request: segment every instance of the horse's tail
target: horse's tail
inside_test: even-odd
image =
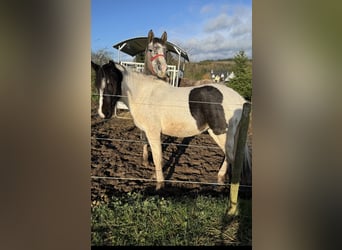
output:
[[[241,173],[241,179],[240,183],[243,185],[251,185],[252,183],[252,161],[251,156],[252,156],[247,142],[246,142],[244,150],[244,158],[243,165]]]

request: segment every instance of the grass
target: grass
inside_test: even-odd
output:
[[[239,208],[239,215],[231,220],[225,216],[228,204],[228,197],[217,197],[200,195],[194,198],[185,196],[179,197],[161,197],[157,195],[151,196],[145,196],[139,193],[129,193],[121,197],[113,197],[107,202],[93,202],[91,210],[92,213],[91,218],[92,227],[91,234],[91,241],[92,245],[101,246],[105,245],[120,246],[144,246],[149,245],[160,246],[169,245],[180,246],[191,245],[195,246],[228,245],[251,245],[252,230],[251,225],[251,200],[244,200],[240,199]]]

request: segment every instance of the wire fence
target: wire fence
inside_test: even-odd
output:
[[[131,100],[129,101],[133,104],[145,105],[161,107],[184,107],[184,105],[167,105],[157,104],[142,102],[135,102]],[[186,103],[186,104],[190,103],[205,104],[218,105],[222,105],[222,103],[220,102],[201,101],[199,101],[187,100]],[[106,96],[111,97],[128,98],[128,96],[121,95],[103,94],[101,95],[104,97]],[[233,106],[241,106],[241,103],[231,103],[228,105]],[[97,94],[93,93],[92,96],[100,96],[100,94]]]
[[[137,178],[118,177],[108,176],[96,176],[92,175],[90,179],[97,179],[127,181],[134,181],[153,182],[157,182],[157,179]],[[215,182],[207,182],[191,181],[169,180],[164,180],[165,183],[172,183],[193,184],[205,185],[220,186],[230,186],[230,183],[226,183],[222,184]],[[115,138],[93,137],[91,138],[98,141],[111,141],[115,142],[134,143],[146,144],[148,142],[141,140],[134,140]],[[178,143],[171,143],[163,142],[160,144],[165,145],[171,145],[179,147],[198,148],[219,149],[221,149],[217,146],[203,145],[193,145]],[[240,184],[241,187],[252,188],[252,185],[246,185]],[[103,151],[103,149],[91,149],[94,150]]]
[[[99,176],[91,176],[92,179],[102,179],[115,180],[132,181],[136,181],[153,182],[157,182],[157,180],[153,179],[139,178],[121,177],[100,176]],[[206,185],[219,186],[229,186],[232,184],[228,183],[221,184],[214,182],[208,182],[190,181],[171,180],[164,180],[165,183],[173,183],[192,184]],[[253,187],[250,185],[246,185],[241,184],[238,186],[242,187],[251,188]]]
[[[137,178],[116,177],[110,176],[97,176],[91,175],[91,179],[115,180],[122,181],[132,181],[153,182],[157,182],[157,179]],[[145,144],[148,142],[142,139],[140,140],[135,140],[119,138],[109,138],[94,136],[90,138],[99,141],[125,142],[128,143],[138,143]],[[195,184],[203,185],[222,186],[230,186],[230,183],[226,183],[222,184],[214,182],[206,182],[192,181],[170,180],[164,180],[164,182],[169,183]],[[179,143],[174,143],[162,142],[161,145],[171,145],[179,147],[200,148],[217,149],[221,148],[217,146],[207,145],[194,145]],[[222,103],[213,102],[197,101],[188,101],[187,103],[191,102],[196,103],[200,103],[218,105],[222,105]],[[103,94],[103,96],[110,96],[115,97],[126,98],[129,96],[119,95],[115,95]],[[163,105],[169,107],[184,107],[184,105]],[[240,184],[241,187],[252,188],[252,185],[246,185]],[[141,102],[135,104],[144,105],[156,105],[149,103],[139,103]],[[237,105],[241,106],[241,102],[240,104],[230,104],[233,106]],[[98,94],[92,94],[92,96],[101,96]],[[159,109],[162,105],[158,105]],[[97,149],[101,151],[104,149]],[[97,150],[96,148],[91,150]],[[130,111],[125,111],[128,112]],[[111,119],[106,119],[109,120]]]
[[[217,146],[201,145],[193,145],[178,143],[172,143],[162,142],[161,145],[175,146],[180,147],[187,147],[191,148],[191,147],[196,148],[200,148],[217,149],[221,149]],[[92,137],[92,139],[108,141],[126,142],[133,143],[139,143],[144,144],[148,142],[141,140],[134,140],[122,139],[112,138],[96,137]]]

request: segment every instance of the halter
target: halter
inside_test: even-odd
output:
[[[165,58],[164,54],[158,54],[156,55],[151,58],[150,59],[151,62],[157,58],[161,56]]]

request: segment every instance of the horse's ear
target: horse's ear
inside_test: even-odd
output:
[[[91,60],[91,65],[94,70],[97,71],[98,71],[98,70],[100,66],[92,61]]]
[[[166,31],[164,31],[161,38],[161,39],[164,44],[167,40],[167,35]]]
[[[152,42],[153,38],[154,38],[154,34],[152,30],[153,29],[151,29],[148,34],[148,43]]]

